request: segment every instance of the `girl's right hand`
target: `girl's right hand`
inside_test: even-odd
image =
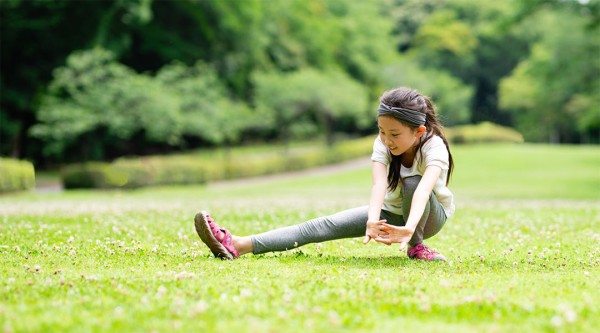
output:
[[[387,220],[380,220],[378,221],[367,221],[366,230],[366,234],[363,243],[366,244],[372,239],[387,235],[387,232],[383,230],[384,225],[386,224]]]

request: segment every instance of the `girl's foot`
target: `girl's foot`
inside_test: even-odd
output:
[[[219,258],[232,260],[240,256],[234,245],[232,236],[230,232],[224,228],[219,227],[209,215],[204,211],[197,213],[194,220],[195,224],[195,228],[200,238],[209,248],[214,255]]]
[[[445,256],[433,250],[425,245],[421,243],[417,245],[408,249],[407,252],[408,257],[412,259],[416,259],[430,261],[447,261]]]

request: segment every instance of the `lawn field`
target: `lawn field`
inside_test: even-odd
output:
[[[309,245],[287,252],[245,256],[232,262],[215,259],[197,237],[192,219],[198,210],[208,210],[216,220],[237,235],[257,233],[368,203],[370,176],[368,157],[355,168],[296,175],[217,183],[204,186],[150,188],[130,191],[77,191],[0,195],[0,330],[8,332],[416,332],[599,332],[600,320],[600,148],[593,146],[494,145],[453,147],[456,167],[450,186],[456,196],[457,213],[439,234],[425,242],[449,257],[447,264],[412,261],[396,247],[372,243],[364,246],[359,238]]]

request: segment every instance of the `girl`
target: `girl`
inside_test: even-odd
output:
[[[372,158],[372,187],[369,205],[340,212],[329,216],[317,218],[297,225],[285,227],[252,236],[235,236],[225,229],[218,226],[206,212],[199,212],[195,218],[195,227],[199,236],[217,258],[232,259],[248,253],[259,254],[274,251],[284,251],[307,244],[344,238],[364,236],[363,244],[367,244],[371,239],[385,244],[400,243],[401,250],[408,246],[407,254],[410,258],[429,261],[436,260],[447,261],[444,256],[423,244],[423,240],[431,237],[438,233],[455,210],[452,194],[447,186],[453,167],[453,160],[441,125],[437,120],[435,108],[429,98],[412,89],[402,87],[385,92],[381,97],[377,113],[379,134],[374,143]]]

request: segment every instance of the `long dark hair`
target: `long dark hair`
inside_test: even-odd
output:
[[[449,182],[454,166],[453,158],[446,138],[443,131],[443,127],[437,118],[436,109],[430,98],[413,89],[402,87],[384,92],[380,99],[380,102],[390,106],[410,109],[425,113],[426,116],[425,125],[427,132],[425,139],[421,139],[416,151],[422,154],[421,147],[434,135],[439,136],[443,141],[448,151],[449,157],[449,169],[446,184]],[[400,174],[401,166],[401,159],[402,155],[397,156],[391,155],[391,161],[388,174],[388,188],[391,192],[395,191],[398,186],[402,181]],[[417,130],[416,126],[409,124],[401,119],[394,118],[414,130]]]

